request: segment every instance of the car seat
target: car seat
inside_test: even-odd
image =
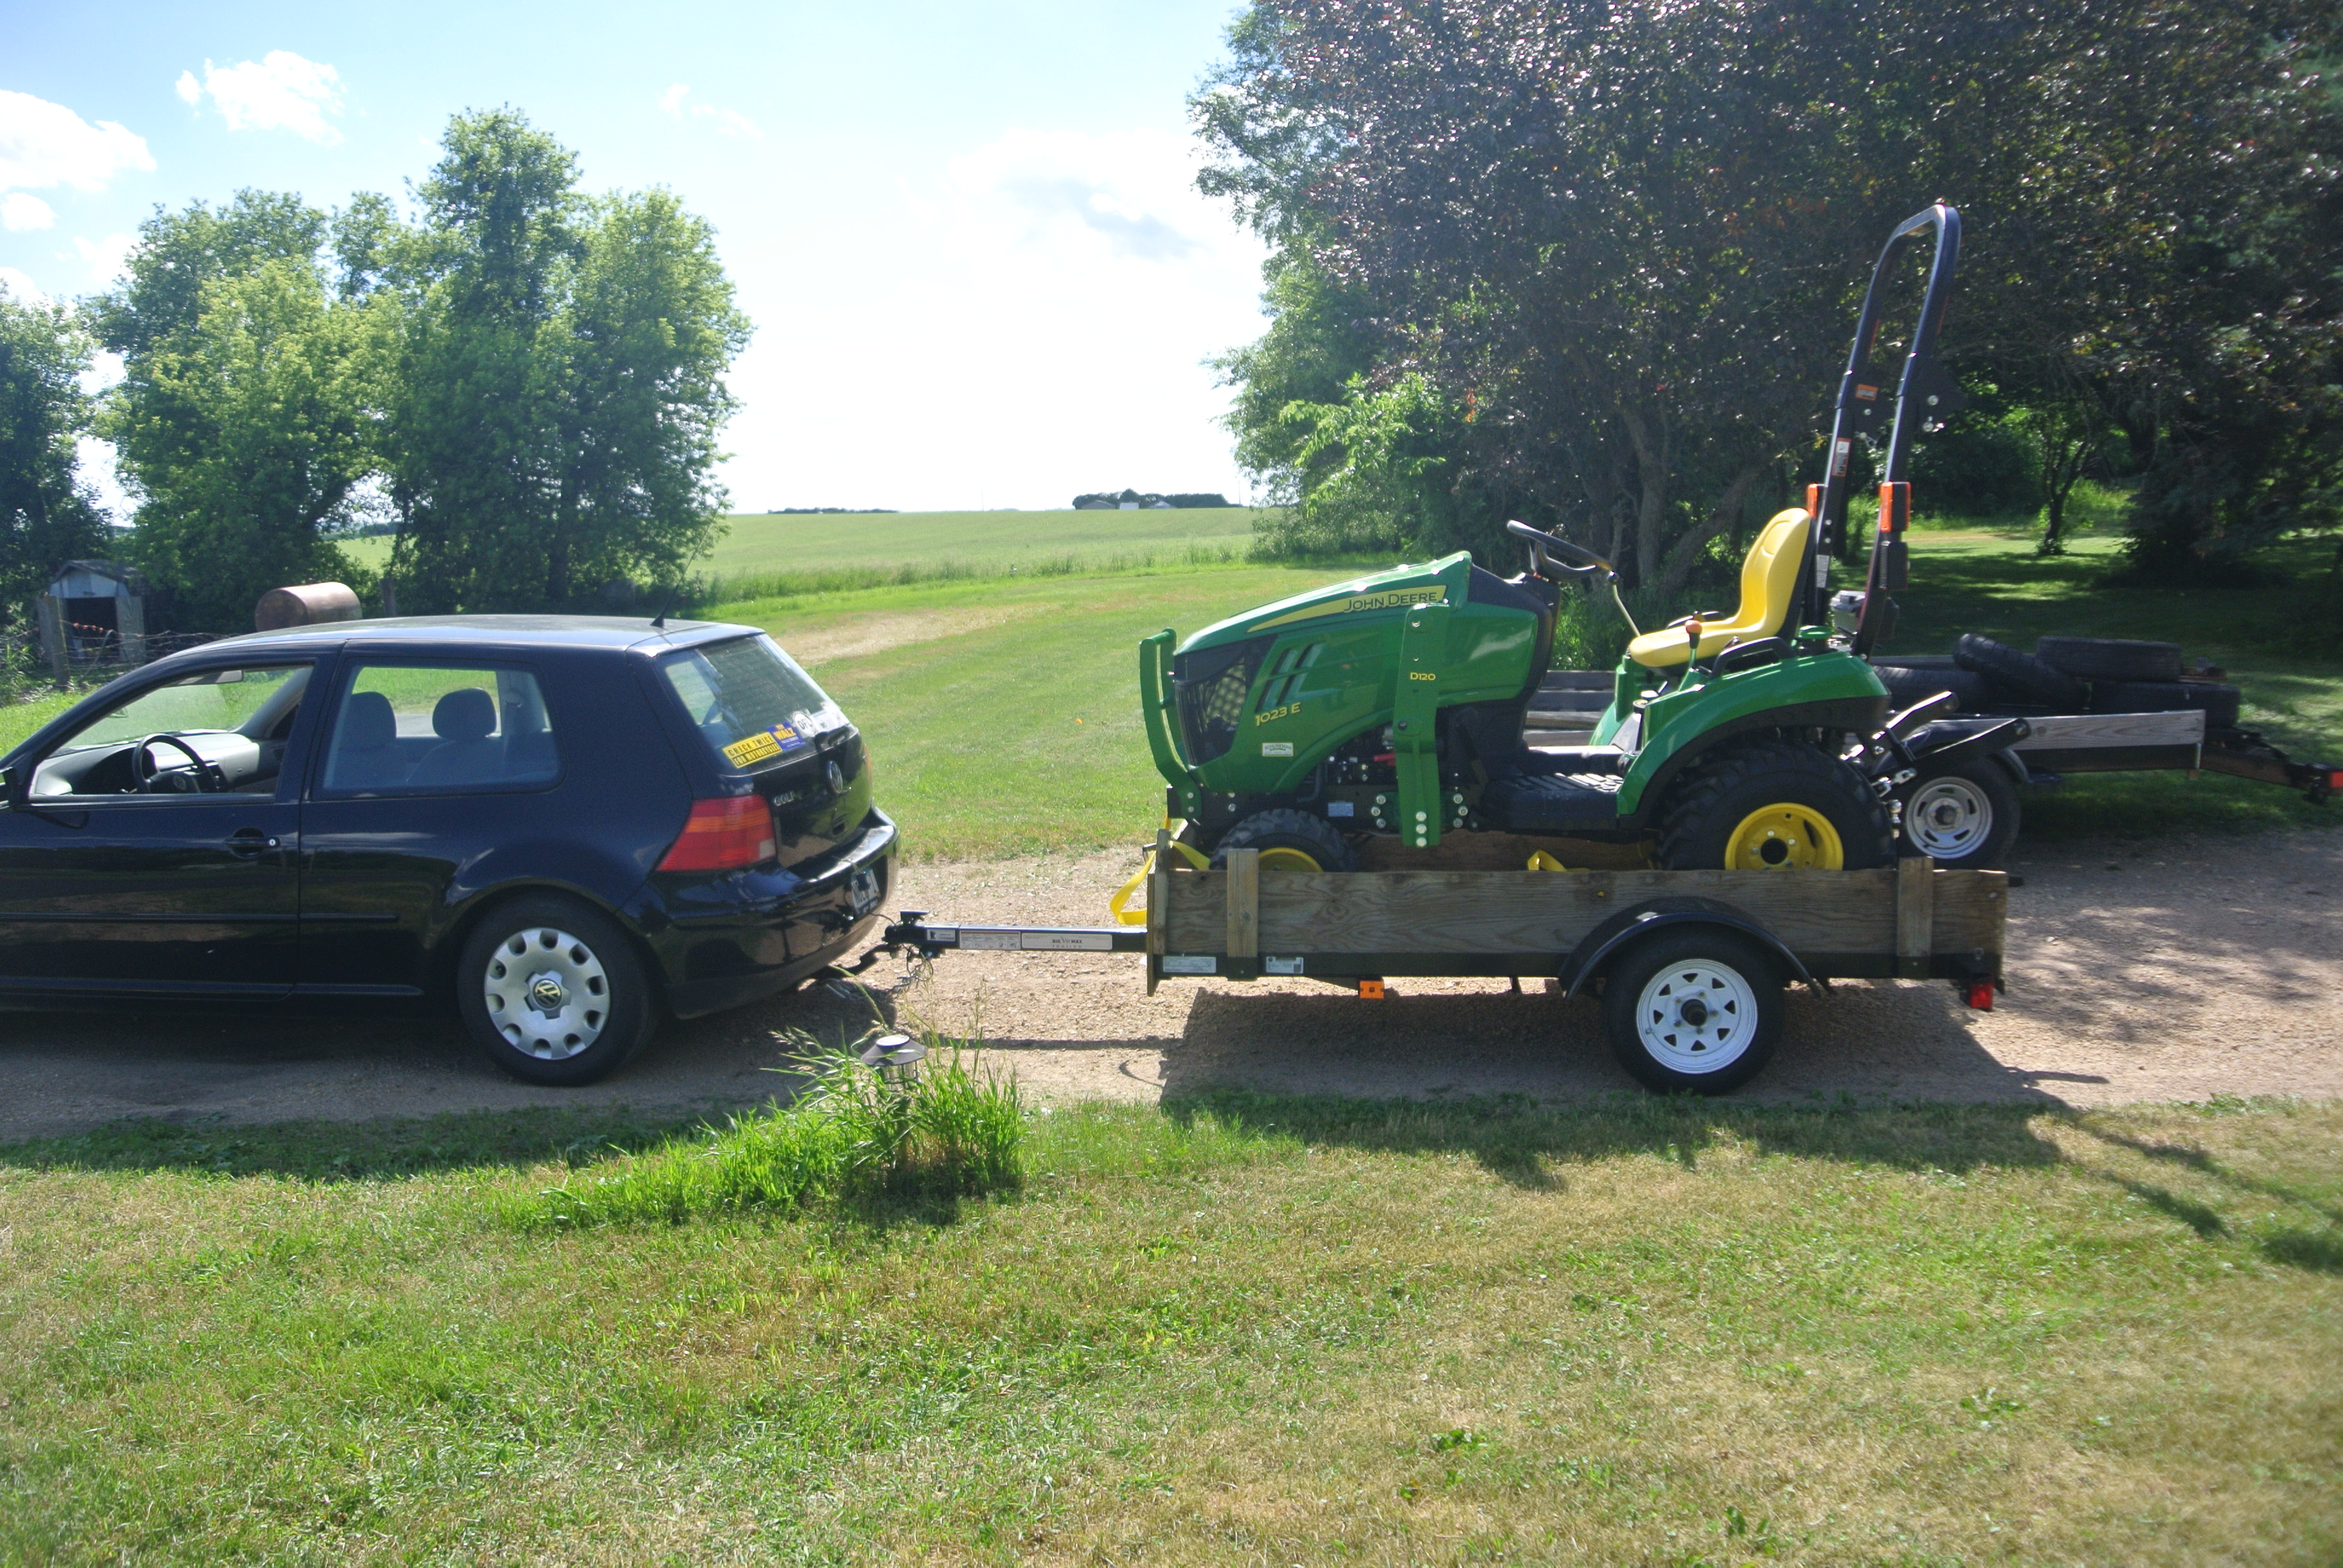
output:
[[[1747,553],[1742,568],[1740,603],[1731,618],[1719,619],[1702,618],[1699,656],[1706,659],[1735,643],[1779,635],[1792,601],[1810,523],[1806,510],[1795,508],[1778,512],[1761,530]],[[1638,636],[1628,644],[1628,657],[1648,668],[1664,668],[1685,663],[1689,653],[1685,617],[1665,628]]]
[[[489,693],[478,688],[465,688],[445,693],[436,703],[432,718],[433,730],[441,742],[424,756],[407,782],[411,786],[423,787],[478,783],[499,779],[504,774],[503,747],[492,737],[497,722],[497,707]]]
[[[405,781],[409,768],[397,749],[396,717],[387,695],[377,691],[352,692],[346,702],[338,729],[327,785],[337,789],[374,789]]]

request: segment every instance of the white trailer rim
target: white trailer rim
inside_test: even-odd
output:
[[[1653,1060],[1681,1074],[1698,1075],[1722,1070],[1739,1060],[1755,1040],[1760,1022],[1756,990],[1738,970],[1719,960],[1701,958],[1674,963],[1653,976],[1641,991],[1636,1017],[1640,1044]]]
[[[1989,798],[1974,782],[1956,775],[1928,780],[1906,804],[1904,819],[1906,836],[1915,849],[1937,859],[1960,859],[1976,852],[1992,834],[1995,816]]]

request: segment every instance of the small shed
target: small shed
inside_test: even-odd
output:
[[[79,559],[65,562],[55,574],[36,607],[45,655],[60,680],[67,675],[71,663],[112,662],[139,665],[146,660],[146,579],[139,570],[108,560]]]

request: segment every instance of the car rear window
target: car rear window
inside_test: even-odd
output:
[[[758,636],[693,648],[660,660],[661,670],[720,765],[745,771],[794,752],[846,722],[843,714],[813,680],[769,638]]]

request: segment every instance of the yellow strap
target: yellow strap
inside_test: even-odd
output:
[[[1534,851],[1529,859],[1525,869],[1533,871],[1541,870],[1561,872],[1569,869],[1564,864],[1544,850]]]
[[[1121,924],[1137,926],[1146,923],[1147,912],[1144,909],[1130,910],[1124,907],[1156,867],[1155,852],[1151,849],[1146,855],[1139,870],[1110,898],[1109,908],[1115,920]],[[1171,845],[1196,869],[1201,871],[1209,869],[1209,858],[1188,843],[1173,840]]]

